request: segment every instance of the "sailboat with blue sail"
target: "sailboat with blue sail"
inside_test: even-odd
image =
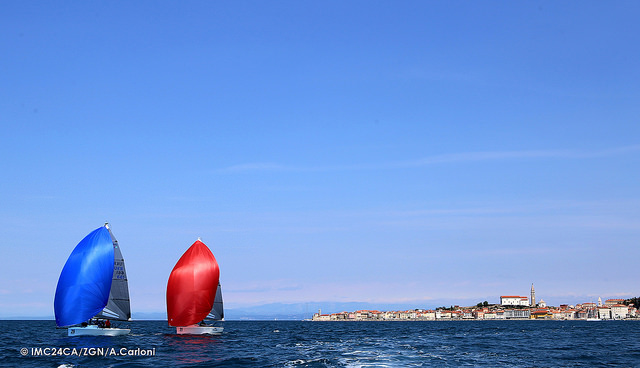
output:
[[[131,317],[128,283],[124,261],[119,245],[112,232],[108,223],[93,231],[78,243],[67,260],[60,275],[55,293],[54,308],[57,327],[68,327],[68,336],[92,335],[113,336],[129,334],[130,329],[111,327],[111,321],[129,321]]]

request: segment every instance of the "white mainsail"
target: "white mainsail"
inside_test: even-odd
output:
[[[127,276],[123,257],[118,243],[107,223],[105,226],[108,230],[112,240],[114,249],[114,262],[113,277],[108,302],[104,309],[94,317],[126,321],[131,319],[130,301]]]
[[[216,320],[224,320],[224,313],[223,302],[221,286],[219,282],[217,288],[213,306],[210,312],[205,319]]]

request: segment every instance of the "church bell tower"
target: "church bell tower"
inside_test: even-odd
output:
[[[534,307],[536,306],[535,291],[533,283],[532,282],[531,291],[531,306]]]

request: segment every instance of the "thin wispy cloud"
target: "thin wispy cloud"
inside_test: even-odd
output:
[[[420,167],[434,164],[455,163],[508,160],[535,158],[575,158],[570,151],[552,150],[547,151],[541,150],[536,151],[500,151],[456,153],[450,154],[435,155],[412,161],[397,163],[395,167]]]
[[[297,166],[268,162],[258,162],[235,165],[219,170],[219,172],[231,173],[265,171],[271,172],[280,171],[306,172],[317,171],[381,170],[409,168],[417,168],[441,164],[472,163],[477,162],[508,161],[530,159],[580,159],[603,158],[635,153],[640,152],[640,144],[599,150],[571,150],[567,149],[557,150],[533,150],[511,151],[489,151],[465,152],[433,155],[413,160],[378,163],[343,165],[313,166]]]
[[[290,170],[297,171],[301,169],[299,168],[293,167],[275,163],[261,162],[257,162],[255,163],[249,163],[236,165],[225,168],[223,171],[233,172],[250,171],[292,171]]]

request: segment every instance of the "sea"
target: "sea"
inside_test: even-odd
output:
[[[611,367],[640,367],[640,321],[551,321],[529,320],[516,321],[324,322],[298,321],[224,321],[224,332],[217,336],[195,336],[179,335],[164,321],[136,321],[119,324],[131,329],[130,335],[115,337],[67,337],[67,329],[57,329],[54,321],[30,321],[0,320],[0,366],[5,367],[308,367]]]

